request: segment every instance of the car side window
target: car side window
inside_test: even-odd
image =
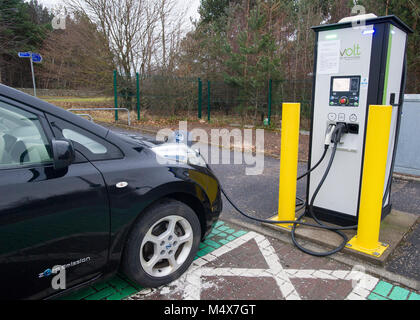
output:
[[[0,169],[9,168],[16,168],[33,165],[41,165],[53,162],[50,145],[37,115],[0,101]]]
[[[72,141],[76,150],[85,156],[90,161],[106,160],[119,159],[123,158],[123,154],[116,146],[84,129],[83,129],[68,122],[50,115],[48,115],[54,134],[58,138],[64,138]]]
[[[105,155],[108,151],[108,150],[105,145],[102,144],[82,134],[70,129],[63,129],[62,132],[63,136],[67,139],[74,141],[83,146],[87,149],[92,153],[96,155]]]

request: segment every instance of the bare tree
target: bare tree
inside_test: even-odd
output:
[[[183,16],[177,12],[176,0],[67,0],[67,5],[72,9],[85,12],[93,22],[97,24],[108,40],[108,45],[115,57],[119,71],[127,76],[137,71],[144,73],[151,73],[155,65],[166,71],[170,63],[170,59],[177,47],[181,37],[181,28],[178,22],[182,20]]]
[[[158,20],[157,7],[155,0],[68,0],[67,4],[72,8],[78,10],[83,11],[99,26],[101,30],[106,36],[110,50],[113,52],[116,59],[116,64],[122,73],[129,75],[135,70],[138,70],[140,65],[144,63],[148,53],[141,50],[142,45],[150,34],[150,29],[154,28]]]
[[[87,17],[81,14],[76,14],[72,19],[67,18],[65,30],[58,30],[51,32],[44,42],[41,52],[44,58],[44,62],[40,67],[39,75],[41,87],[48,88],[63,88],[68,89],[89,88],[107,91],[112,91],[112,71],[114,67],[112,53],[107,48],[104,34],[98,31],[97,26],[90,21]]]

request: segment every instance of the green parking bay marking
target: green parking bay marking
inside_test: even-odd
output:
[[[111,279],[104,282],[101,282],[77,291],[77,292],[59,298],[59,300],[122,300],[144,289],[138,286],[121,274],[119,274]],[[210,233],[206,238],[204,242],[201,243],[195,260],[210,253],[232,241],[248,233],[248,231],[240,230],[236,230],[222,221],[218,221]]]
[[[112,278],[112,279],[95,284],[63,297],[59,300],[120,300],[125,299],[145,289],[138,286],[121,274],[119,274]],[[232,227],[221,221],[215,225],[215,226],[205,240],[201,243],[195,259],[196,260],[216,250],[221,248],[225,245],[247,234],[252,234],[253,232],[232,229]],[[357,299],[380,300],[420,300],[420,294],[395,285],[385,281],[374,278],[377,282],[375,286],[369,288],[367,295]],[[302,274],[309,271],[307,270],[301,270]],[[313,272],[317,270],[309,270]],[[295,271],[291,270],[292,274]],[[305,275],[300,276],[305,278]]]
[[[369,300],[420,300],[420,295],[414,292],[412,292],[404,288],[397,286],[395,286],[390,283],[383,281],[379,281],[376,287],[368,297]]]

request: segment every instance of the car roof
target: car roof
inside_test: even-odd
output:
[[[62,119],[70,122],[91,132],[103,137],[106,137],[109,131],[109,130],[88,120],[74,114],[59,107],[53,105],[23,92],[7,86],[0,83],[0,95],[7,98],[11,99],[29,106]]]

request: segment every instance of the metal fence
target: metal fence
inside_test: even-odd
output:
[[[138,73],[135,77],[124,77],[114,72],[114,86],[115,106],[137,111],[140,120],[140,113],[167,116],[180,116],[204,118],[210,121],[213,116],[225,116],[252,119],[258,122],[266,120],[268,124],[281,118],[281,107],[284,102],[302,102],[302,117],[309,118],[312,89],[312,79],[286,81],[288,80],[278,81],[268,80],[264,83],[259,83],[246,90],[222,81],[200,79],[194,78],[167,76],[154,76],[139,77]]]
[[[142,110],[160,115],[185,115],[190,116],[196,113],[198,106],[198,84],[196,78],[185,78],[162,76],[148,76],[142,78],[140,82],[141,104]]]
[[[309,118],[310,114],[310,107],[312,91],[312,79],[307,80],[287,81],[274,81],[270,80],[254,89],[249,89],[247,93],[237,87],[232,86],[222,81],[206,81],[202,82],[202,96],[203,106],[200,110],[206,110],[208,116],[209,110],[223,115],[234,115],[246,118],[251,118],[260,121],[267,119],[269,123],[281,118],[282,106],[283,102],[300,102],[302,105],[302,117]]]

